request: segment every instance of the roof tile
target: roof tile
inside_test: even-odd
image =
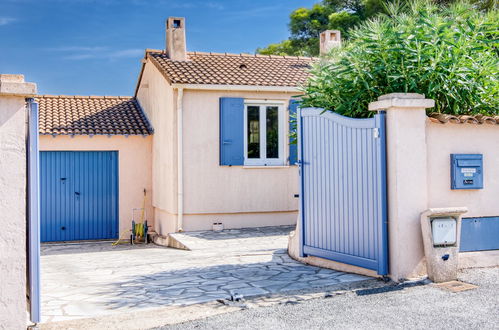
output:
[[[486,124],[499,125],[499,116],[492,117],[483,115],[476,115],[472,116],[468,115],[453,115],[438,113],[431,113],[429,116],[430,121],[437,123],[445,124],[447,123],[462,124],[466,123],[473,124]]]
[[[152,134],[152,128],[146,118],[136,99],[131,97],[121,96],[73,96],[51,95],[41,95],[35,98],[39,105],[39,133],[43,135],[86,135],[90,134],[109,135],[147,135]]]
[[[310,64],[318,59],[305,57],[266,55],[240,54],[189,52],[187,61],[173,61],[163,52],[147,50],[146,56],[159,67],[172,83],[185,84],[206,84],[239,85],[296,87],[305,83],[309,73]]]

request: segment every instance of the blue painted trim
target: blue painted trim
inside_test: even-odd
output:
[[[346,127],[359,128],[376,128],[376,123],[375,118],[353,118],[340,115],[336,113],[319,108],[303,108],[302,111],[302,117],[321,117],[326,118]]]
[[[297,145],[298,149],[297,151],[299,171],[299,217],[298,221],[300,222],[299,243],[299,256],[304,258],[304,248],[303,250],[304,242],[305,229],[304,200],[304,193],[303,162],[302,139],[303,135],[302,126],[303,128],[301,110],[298,106],[296,113],[297,127]]]
[[[388,232],[387,199],[387,173],[386,150],[386,112],[381,111],[374,116],[376,122],[376,126],[379,130],[378,147],[379,153],[377,162],[380,166],[378,171],[379,185],[380,202],[381,204],[379,209],[380,211],[379,218],[381,222],[380,225],[381,227],[378,233],[378,237],[380,244],[378,244],[378,267],[377,269],[378,275],[389,275],[389,259]]]
[[[462,218],[460,252],[464,252],[492,250],[499,250],[499,217],[477,217],[473,218]]]
[[[347,264],[349,264],[365,268],[372,270],[378,270],[378,261],[360,257],[356,256],[349,255],[329,250],[322,249],[304,245],[303,250],[304,248],[304,253],[331,260]]]
[[[29,295],[30,307],[30,321],[38,324],[41,320],[40,293],[40,212],[39,165],[39,147],[38,104],[32,99],[28,99],[29,122],[28,141],[28,235],[28,243],[29,247],[28,264]]]

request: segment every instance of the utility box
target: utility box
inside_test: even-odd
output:
[[[457,240],[457,222],[455,218],[449,217],[444,218],[434,218],[431,222],[433,242],[433,246],[448,246],[455,245]]]
[[[451,154],[451,189],[483,189],[483,158],[482,154]]]
[[[428,276],[435,283],[455,280],[457,277],[461,221],[462,214],[466,213],[467,209],[463,207],[455,208],[434,208],[424,211],[421,215],[421,224]]]

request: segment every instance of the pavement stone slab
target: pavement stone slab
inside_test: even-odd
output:
[[[175,233],[174,237],[192,250],[173,249],[154,245],[122,245],[112,246],[110,242],[59,244],[43,244],[41,249],[42,317],[43,322],[58,321],[134,311],[163,306],[191,305],[229,298],[235,293],[248,297],[326,286],[331,284],[365,280],[367,277],[339,272],[306,265],[296,262],[288,256],[286,250],[289,232],[295,228],[288,226],[226,230],[219,232],[208,231]]]

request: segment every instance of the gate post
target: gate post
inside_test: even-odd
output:
[[[420,213],[428,208],[427,189],[427,159],[426,136],[426,109],[434,106],[434,99],[425,99],[424,95],[412,93],[392,93],[378,97],[378,101],[369,103],[369,111],[386,111],[386,134],[388,209],[389,254],[390,276],[394,281],[425,274],[424,255],[420,224]]]
[[[36,95],[36,84],[25,82],[23,75],[0,74],[0,211],[0,221],[2,228],[0,232],[0,272],[1,276],[0,287],[0,313],[1,325],[7,329],[26,329],[27,322],[26,313],[26,296],[27,290],[26,267],[27,260],[26,241],[26,211],[27,207],[26,202],[27,157],[26,142],[27,128],[26,124],[27,114],[26,102],[25,98]]]

